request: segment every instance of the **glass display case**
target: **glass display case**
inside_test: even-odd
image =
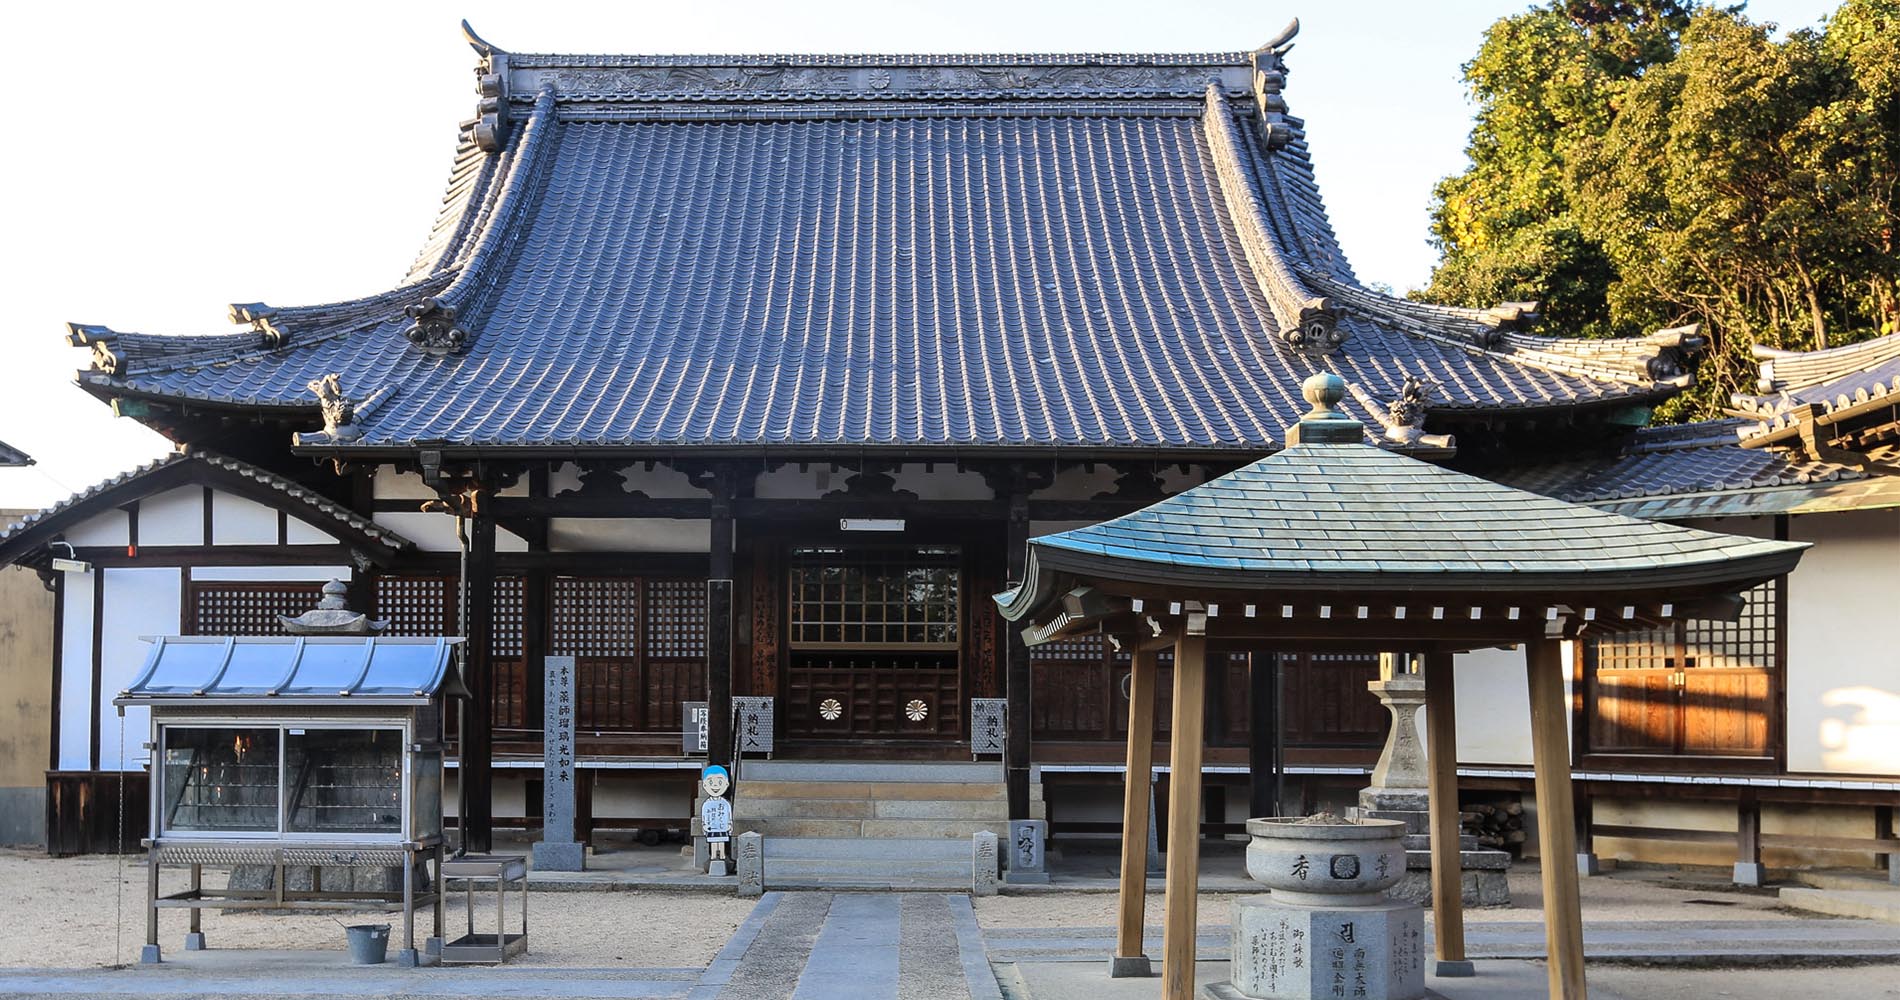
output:
[[[368,636],[192,637],[157,638],[141,674],[114,703],[151,708],[153,765],[147,960],[158,960],[157,916],[165,907],[191,909],[190,947],[202,947],[201,908],[344,909],[375,903],[403,905],[405,946],[397,959],[409,965],[421,960],[414,939],[414,908],[434,903],[437,939],[441,928],[439,876],[443,847],[442,800],[445,700],[464,695],[452,661],[454,640]],[[265,866],[275,871],[269,889],[205,889],[201,874],[205,867]],[[388,874],[383,891],[335,888],[364,884],[362,879],[333,877],[327,890],[320,872],[327,868],[378,868]],[[165,865],[190,867],[190,889],[160,897],[156,872]],[[286,888],[286,869],[312,869],[309,890]]]

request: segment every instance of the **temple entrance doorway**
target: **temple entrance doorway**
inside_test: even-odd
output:
[[[852,542],[788,545],[785,552],[786,646],[782,684],[785,737],[795,744],[815,744],[826,755],[850,744],[884,746],[952,744],[966,739],[963,647],[964,551],[958,544],[881,544]]]

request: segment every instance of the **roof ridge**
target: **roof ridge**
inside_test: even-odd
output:
[[[532,202],[547,151],[555,145],[551,135],[556,123],[553,85],[542,85],[534,109],[522,130],[494,199],[484,199],[483,216],[474,224],[478,231],[468,254],[445,289],[414,301],[403,310],[412,322],[403,334],[426,353],[438,356],[466,351],[470,334],[456,323],[458,315],[467,323],[494,284],[491,268],[504,248],[505,241]]]
[[[1242,250],[1281,328],[1279,334],[1291,346],[1307,354],[1329,354],[1341,345],[1348,333],[1337,326],[1332,300],[1307,288],[1274,234],[1266,206],[1257,186],[1259,177],[1250,177],[1240,153],[1242,140],[1226,101],[1215,84],[1208,84],[1205,93],[1206,108],[1203,123],[1220,191],[1240,240]],[[1274,139],[1273,126],[1269,123],[1268,145],[1271,150]]]

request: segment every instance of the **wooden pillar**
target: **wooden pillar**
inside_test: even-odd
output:
[[[1205,621],[1201,618],[1199,634],[1192,625],[1177,639],[1175,647],[1170,764],[1169,826],[1172,834],[1166,859],[1163,978],[1163,1000],[1194,1000],[1198,875],[1205,676]]]
[[[1429,820],[1436,976],[1471,976],[1474,970],[1465,950],[1460,839],[1460,814],[1457,771],[1454,653],[1432,651],[1425,657],[1425,718],[1427,729],[1429,780]]]
[[[489,508],[491,497],[485,493],[470,493],[471,513],[467,566],[465,618],[461,624],[466,643],[464,683],[471,694],[462,716],[458,780],[466,785],[461,800],[465,811],[458,821],[463,825],[465,850],[483,855],[492,851],[493,813],[492,756],[492,725],[494,694],[492,662],[492,620],[496,557],[496,526]]]
[[[706,696],[708,704],[708,764],[730,765],[732,750],[732,696],[731,673],[734,641],[734,522],[732,512],[733,484],[729,475],[721,474],[714,478],[706,612]]]
[[[1526,644],[1526,660],[1532,730],[1533,756],[1549,978],[1549,997],[1553,1000],[1585,1000],[1586,996],[1578,875],[1575,859],[1575,839],[1568,731],[1570,715],[1564,693],[1560,639],[1541,639]]]
[[[1279,816],[1283,777],[1280,755],[1281,732],[1277,706],[1278,698],[1279,653],[1254,651],[1249,654],[1249,814],[1250,818]]]
[[[1132,652],[1118,907],[1118,935],[1110,972],[1112,978],[1148,976],[1153,972],[1143,942],[1151,795],[1152,754],[1156,673],[1156,652],[1139,649]]]
[[[1010,819],[1030,819],[1030,796],[1029,785],[1032,743],[1031,672],[1027,648],[1019,629],[1005,629],[1005,666],[1006,720],[1005,775]],[[1006,547],[1007,575],[1011,587],[1022,582],[1029,534],[1029,511],[1027,493],[1019,489],[1009,495]]]

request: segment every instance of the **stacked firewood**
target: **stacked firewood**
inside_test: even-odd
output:
[[[1462,826],[1464,833],[1475,836],[1478,846],[1516,851],[1527,838],[1524,829],[1523,808],[1520,802],[1513,801],[1500,805],[1481,803],[1463,805]]]

